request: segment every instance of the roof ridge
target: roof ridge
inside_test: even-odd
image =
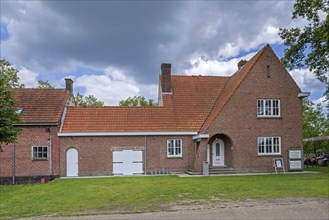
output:
[[[172,77],[219,77],[224,78],[228,78],[231,76],[222,76],[208,75],[174,75],[173,73]]]
[[[67,89],[63,88],[11,88],[14,90],[61,90],[65,91]]]
[[[165,108],[162,106],[68,106],[68,108],[86,109],[86,108],[90,109],[94,108],[95,109],[150,109],[155,108],[153,109],[158,109]]]

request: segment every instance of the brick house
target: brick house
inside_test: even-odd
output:
[[[66,79],[66,89],[36,89],[30,88],[14,89],[14,98],[16,102],[17,113],[21,115],[22,123],[15,126],[22,128],[22,132],[15,143],[3,147],[3,151],[0,155],[0,184],[31,182],[39,181],[42,177],[47,179],[54,178],[59,176],[59,140],[58,133],[60,129],[63,113],[66,107],[73,104],[73,81],[70,79]]]
[[[162,64],[159,86],[159,106],[155,107],[68,107],[65,116],[63,125],[58,134],[60,143],[59,162],[59,176],[68,176],[127,175],[136,174],[182,172],[189,170],[196,173],[201,172],[205,160],[209,163],[210,169],[226,172],[274,172],[273,159],[281,158],[285,167],[288,168],[288,150],[293,147],[302,148],[302,98],[308,95],[303,93],[286,70],[269,45],[267,45],[248,61],[239,61],[237,70],[231,77],[209,76],[187,76],[171,75],[171,64]]]

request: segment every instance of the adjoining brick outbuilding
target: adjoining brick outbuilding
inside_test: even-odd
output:
[[[280,159],[286,169],[293,170],[290,163],[288,153],[290,149],[302,149],[302,100],[307,94],[302,92],[278,59],[270,46],[266,46],[248,61],[239,62],[237,72],[230,77],[212,76],[187,76],[171,75],[171,64],[162,64],[161,69],[159,92],[159,106],[155,107],[68,107],[65,116],[63,126],[59,133],[60,149],[59,176],[120,175],[163,173],[188,171],[197,173],[202,171],[204,162],[210,164],[210,170],[215,170],[223,172],[274,172],[273,163],[275,159]],[[299,169],[303,168],[301,164]]]
[[[0,156],[0,183],[4,184],[34,182],[39,181],[42,177],[46,180],[60,176],[59,175],[59,140],[58,133],[60,129],[63,113],[67,105],[73,105],[73,81],[66,78],[66,89],[35,89],[29,88],[13,89],[14,95],[16,102],[17,113],[21,115],[22,124],[14,125],[23,129],[16,142],[3,147]]]

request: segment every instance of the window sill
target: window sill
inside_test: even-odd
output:
[[[32,159],[32,161],[48,161],[48,159]]]
[[[279,157],[283,155],[281,154],[259,154],[256,156],[261,157],[275,157],[279,156]]]
[[[257,119],[282,119],[282,117],[280,116],[257,116]]]
[[[167,159],[181,159],[184,157],[182,156],[167,156]]]

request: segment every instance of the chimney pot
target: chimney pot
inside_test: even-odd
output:
[[[162,92],[166,92],[168,93],[172,92],[171,89],[171,64],[169,63],[165,63],[161,64],[161,86]]]
[[[244,66],[242,65],[246,65],[244,64],[248,62],[245,60],[240,60],[238,63],[238,70],[239,70]]]

